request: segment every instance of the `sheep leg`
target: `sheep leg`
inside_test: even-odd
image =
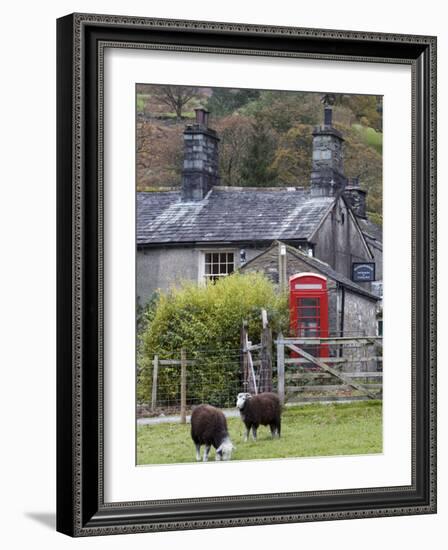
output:
[[[196,452],[196,460],[199,461],[201,460],[200,451],[200,444],[195,444]]]
[[[274,437],[280,438],[280,426],[276,424],[271,424],[270,426],[272,438],[276,438]]]
[[[249,437],[249,431],[250,431],[248,427],[247,426],[245,431],[244,438],[244,442],[247,442]]]
[[[252,426],[252,432],[253,440],[256,441],[257,439],[257,428],[256,426]]]
[[[203,457],[203,461],[206,462],[208,460],[208,456],[210,451],[211,446],[209,445],[205,445],[204,453]]]

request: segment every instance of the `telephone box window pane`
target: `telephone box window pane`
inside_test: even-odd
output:
[[[319,305],[319,298],[300,298],[299,301],[299,305],[302,306],[314,306],[314,307]]]
[[[300,318],[314,317],[318,317],[320,315],[319,310],[319,308],[309,307],[302,307],[304,308],[299,308],[299,314]]]

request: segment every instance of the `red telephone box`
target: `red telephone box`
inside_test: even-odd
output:
[[[307,337],[324,338],[328,337],[328,298],[327,281],[325,277],[314,273],[301,273],[290,277],[290,324],[293,334],[299,337]],[[328,346],[324,344],[316,346],[307,346],[306,348],[311,354],[321,357],[328,357]]]

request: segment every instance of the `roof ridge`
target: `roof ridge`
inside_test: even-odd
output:
[[[305,192],[308,190],[303,186],[275,186],[271,187],[253,186],[231,186],[217,185],[212,188],[213,191],[242,191],[273,192],[299,192]]]
[[[174,188],[159,189],[151,191],[137,191],[136,194],[139,195],[146,195],[153,196],[157,194],[167,194],[171,193],[172,194],[176,193],[180,193],[181,191],[180,187],[176,188],[172,187]]]

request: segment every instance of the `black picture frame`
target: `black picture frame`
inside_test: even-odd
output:
[[[436,37],[190,21],[152,19],[109,15],[73,14],[57,20],[57,252],[58,332],[57,364],[57,530],[70,536],[82,536],[182,529],[189,529],[431,513],[436,513],[436,164]],[[298,493],[254,495],[162,501],[133,502],[104,503],[102,427],[103,381],[102,346],[103,301],[102,136],[102,56],[106,45],[112,43],[120,47],[138,48],[145,45],[181,50],[293,57],[386,63],[405,63],[412,67],[412,251],[413,318],[412,323],[412,485],[405,486]]]

